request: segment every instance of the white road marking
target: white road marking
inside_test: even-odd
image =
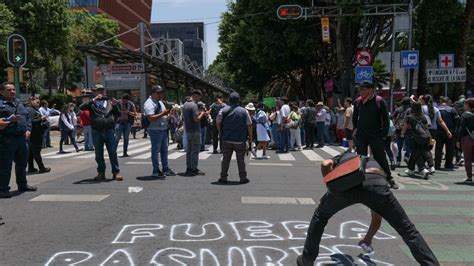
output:
[[[325,159],[323,158],[315,152],[311,150],[302,150],[301,153],[307,157],[309,161],[322,161]]]
[[[290,153],[285,153],[281,154],[278,154],[278,158],[279,157],[281,161],[296,161],[295,157]]]
[[[29,201],[42,202],[99,202],[110,196],[111,195],[51,195],[45,194],[34,198]]]
[[[283,166],[287,167],[289,166],[293,166],[293,164],[287,163],[249,163],[250,166]]]
[[[303,198],[281,197],[242,197],[240,201],[244,204],[282,204],[287,205],[285,204],[305,205],[315,205],[315,203],[312,198]]]
[[[212,156],[212,152],[200,152],[199,155],[199,159],[201,160],[205,160],[211,156]]]
[[[332,156],[336,156],[341,154],[341,152],[334,149],[330,147],[326,146],[325,146],[321,149],[325,152],[331,155]]]
[[[187,154],[186,153],[186,152],[179,151],[168,155],[168,159],[170,160],[174,160],[179,158]]]

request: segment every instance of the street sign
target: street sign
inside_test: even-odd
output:
[[[326,43],[330,43],[330,21],[328,17],[323,17],[321,18],[322,36],[322,41]]]
[[[140,73],[144,72],[144,64],[142,63],[138,63],[134,64],[115,64],[101,65],[101,70],[105,75],[112,74],[117,74],[136,73]]]
[[[452,69],[428,69],[427,72],[427,82],[430,83],[445,83],[462,82],[466,82],[466,68],[454,68]]]
[[[355,69],[355,82],[356,84],[360,84],[366,82],[372,83],[373,81],[373,67],[371,66],[357,66]]]
[[[454,54],[440,54],[439,56],[439,60],[438,65],[440,69],[445,69],[454,68]]]
[[[16,34],[12,34],[8,37],[7,42],[7,59],[9,64],[15,67],[20,67],[25,65],[27,61],[27,44],[25,39],[22,35]]]
[[[303,8],[299,5],[281,5],[277,10],[277,17],[282,20],[294,20],[298,19],[302,17],[304,13]]]
[[[401,51],[401,57],[400,61],[401,65],[401,68],[406,69],[417,69],[419,66],[419,51],[415,50],[415,51],[408,50],[406,51]]]
[[[372,64],[373,57],[370,51],[364,48],[357,53],[356,57],[356,61],[359,67],[360,66],[368,66]]]

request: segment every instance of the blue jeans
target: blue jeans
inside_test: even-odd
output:
[[[131,129],[131,124],[127,123],[117,123],[115,129],[115,149],[119,148],[118,147],[119,142],[123,134],[124,140],[123,147],[124,145],[123,152],[125,154],[126,154],[128,150],[129,141],[129,137]]]
[[[94,148],[94,144],[92,138],[92,131],[91,126],[83,126],[84,142],[85,150],[93,150]]]
[[[105,132],[102,132],[92,129],[92,136],[94,144],[95,150],[95,159],[98,165],[97,170],[100,173],[105,173],[106,167],[104,156],[104,144],[106,146],[110,161],[112,169],[112,173],[118,173],[120,172],[116,150],[116,146],[114,134],[114,130],[110,129]]]
[[[200,132],[187,132],[187,142],[186,157],[186,161],[187,171],[197,171],[198,169],[198,165],[199,155],[201,144],[201,136]]]
[[[401,162],[401,157],[403,149],[404,147],[405,149],[405,158],[406,158],[410,157],[411,153],[411,149],[409,141],[406,137],[402,138],[399,136],[398,135],[396,142],[397,140],[398,151],[397,158],[397,162]]]
[[[44,131],[43,136],[43,147],[47,147],[51,146],[51,141],[50,134],[51,128],[49,127]]]
[[[279,137],[279,144],[280,144],[278,148],[279,151],[282,152],[288,151],[290,147],[289,146],[289,139],[290,133],[288,128],[278,129]]]
[[[330,139],[330,135],[329,128],[330,130],[330,125],[324,125],[324,139],[325,143],[331,144],[329,143],[331,143]]]
[[[167,171],[169,167],[168,164],[168,130],[147,130],[150,137],[151,147],[151,157],[153,168],[153,174],[156,174],[160,172],[158,157],[158,153],[160,153],[163,172]]]
[[[317,122],[316,124],[317,128],[317,132],[318,136],[319,145],[324,145],[325,143],[324,137],[325,133],[325,127],[324,122]]]
[[[274,141],[275,147],[277,147],[278,148],[280,144],[279,144],[280,142],[278,130],[278,126],[275,122],[273,125],[272,123],[271,130],[271,135],[273,136],[271,136],[273,143]]]
[[[26,170],[28,158],[28,146],[27,142],[23,136],[11,136],[7,137],[5,136],[0,142],[0,192],[8,192],[10,189],[9,185],[10,181],[13,162],[15,162],[15,169],[16,181],[19,188],[26,187],[27,183],[26,174]]]

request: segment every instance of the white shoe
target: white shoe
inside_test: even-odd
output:
[[[469,183],[473,182],[472,178],[467,178],[462,181],[465,183]]]
[[[435,173],[435,169],[433,165],[432,167],[429,168],[429,173],[431,174]]]
[[[429,179],[430,171],[426,169],[423,169],[421,175],[422,173],[423,179],[429,180],[427,179]]]
[[[405,169],[405,174],[410,175],[410,176],[415,174],[415,171],[413,170],[408,170],[410,169],[406,170]]]

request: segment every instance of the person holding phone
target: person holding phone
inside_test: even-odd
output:
[[[36,187],[28,185],[26,177],[26,172],[28,157],[28,142],[31,132],[31,121],[26,108],[16,96],[15,84],[9,82],[0,83],[0,168],[0,198],[12,198],[9,185],[10,181],[13,162],[15,162],[15,174],[18,187],[18,191],[22,192],[31,191],[37,191]]]

